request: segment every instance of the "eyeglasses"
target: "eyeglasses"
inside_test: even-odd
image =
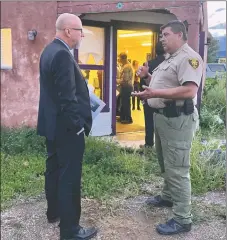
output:
[[[71,29],[81,31],[81,35],[83,33],[83,29],[79,28],[69,28]]]

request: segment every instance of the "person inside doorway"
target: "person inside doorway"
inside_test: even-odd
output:
[[[145,145],[141,145],[140,147],[153,147],[154,143],[154,131],[153,110],[148,104],[146,100],[144,100],[143,103],[144,110],[145,130]],[[156,53],[156,58],[152,60],[148,61],[149,71],[150,74],[152,75],[153,70],[161,63],[165,60],[164,54],[165,54],[163,47],[161,42],[157,42],[155,49]],[[140,90],[143,91],[142,85],[143,86],[144,85],[149,86],[149,82],[145,78],[141,78],[140,83]]]
[[[120,114],[121,103],[120,92],[120,80],[121,68],[121,64],[119,56],[118,55],[117,64],[117,69],[116,67],[117,74],[116,79],[117,77],[116,82],[117,86],[116,91],[116,100],[117,98],[116,105],[116,116],[118,116],[119,118]]]
[[[119,56],[122,67],[120,75],[120,96],[121,100],[120,117],[120,122],[124,124],[129,124],[133,123],[133,121],[131,115],[131,93],[133,89],[132,85],[133,75],[133,70],[131,64],[128,62],[127,55],[126,53],[122,52]]]
[[[133,60],[132,64],[133,70],[133,91],[137,91],[136,92],[140,91],[140,83],[139,78],[136,74],[137,71],[139,67],[139,62],[137,60]],[[132,110],[135,110],[135,98],[137,101],[137,110],[141,111],[139,110],[141,110],[140,107],[140,98],[133,96],[132,97],[132,106],[133,104]]]

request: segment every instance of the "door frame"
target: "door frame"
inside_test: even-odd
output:
[[[113,20],[110,22],[113,29],[113,41],[112,39],[113,44],[113,48],[112,65],[112,127],[113,135],[117,135],[116,130],[116,80],[117,74],[116,70],[117,62],[117,31],[120,30],[148,30],[159,33],[160,31],[160,27],[163,25],[161,24],[140,23],[136,22],[119,21]]]

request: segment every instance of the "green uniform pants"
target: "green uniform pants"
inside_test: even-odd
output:
[[[193,138],[196,128],[198,121],[198,113],[197,108],[193,114],[188,115],[182,114],[181,116],[173,118],[168,118],[161,114],[156,113],[154,114],[155,134],[155,145],[158,159],[164,179],[164,185],[162,193],[162,198],[173,202],[173,218],[181,224],[187,224],[191,223],[191,191],[190,172],[189,174],[190,166],[190,151]]]

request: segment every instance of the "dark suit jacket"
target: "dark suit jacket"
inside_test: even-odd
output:
[[[90,100],[87,85],[77,63],[75,61],[72,55],[64,43],[57,39],[47,45],[41,55],[40,62],[40,95],[37,132],[38,134],[45,137],[50,140],[54,140],[59,131],[64,134],[68,131],[79,131],[84,127],[86,136],[88,135],[91,129],[92,123]]]

